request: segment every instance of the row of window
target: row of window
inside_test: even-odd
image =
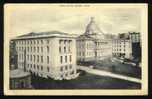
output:
[[[125,43],[129,42],[129,40],[114,40],[113,43]]]
[[[43,60],[44,57],[39,55],[27,55],[26,58],[27,56],[27,61],[31,61],[44,63],[43,62],[44,58]],[[25,58],[24,54],[19,54],[19,59],[24,60],[24,56]],[[47,63],[49,63],[50,59],[49,58],[51,57],[47,56]]]
[[[68,56],[60,56],[60,61],[61,65],[63,62],[67,63],[68,61]],[[72,57],[73,56],[69,55],[69,62],[72,62]]]
[[[68,65],[64,66],[61,66],[60,69],[61,72],[65,70],[67,70],[72,69],[72,65]]]
[[[121,47],[126,47],[126,45],[113,45],[112,47],[114,48]]]
[[[89,56],[94,55],[94,53],[92,52],[86,52],[86,55]],[[85,56],[85,52],[78,52],[78,55],[81,56]]]
[[[59,43],[60,45],[65,44],[71,44],[72,40],[59,40]]]
[[[71,47],[69,45],[68,47],[64,46],[63,47],[59,46],[59,52],[62,53],[71,53]]]
[[[34,47],[30,46],[32,47],[16,47],[17,51],[24,51],[26,48],[26,52],[40,52],[40,49],[42,53],[44,48],[45,50],[45,47]],[[50,46],[46,46],[47,52],[48,54],[50,49],[49,47]]]
[[[15,42],[18,44],[44,44],[45,41],[46,41],[47,44],[49,44],[49,40],[47,39],[48,40],[20,40]]]
[[[41,71],[45,70],[44,69],[44,67],[39,65],[31,64],[27,64],[27,68],[33,69]],[[49,71],[50,73],[50,67],[48,66],[46,68],[48,73]]]
[[[113,45],[127,45],[129,43],[125,43],[121,42],[122,43],[113,43]]]
[[[127,51],[124,49],[113,49],[113,51]]]

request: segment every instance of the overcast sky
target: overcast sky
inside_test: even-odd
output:
[[[13,37],[31,32],[40,32],[57,30],[63,32],[71,33],[76,34],[81,34],[85,32],[85,28],[88,23],[89,23],[90,19],[90,17],[94,17],[96,22],[104,33],[108,33],[115,34],[122,33],[130,31],[140,32],[140,28],[141,22],[140,17],[141,19],[141,14],[140,9],[130,8],[123,7],[123,6],[115,8],[106,8],[89,6],[88,8],[82,7],[63,7],[37,6],[31,6],[27,7],[19,6],[17,8],[11,9],[7,17],[8,18],[9,18],[8,26],[8,30],[12,37]]]

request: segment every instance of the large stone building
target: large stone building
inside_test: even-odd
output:
[[[32,33],[20,36],[14,39],[16,43],[16,48],[18,56],[18,68],[23,70],[24,69],[27,71],[34,73],[36,75],[47,78],[48,77],[52,78],[56,80],[68,79],[72,79],[78,76],[78,74],[76,68],[76,43],[75,36],[69,34],[56,31],[51,31],[53,32]]]
[[[134,33],[128,32],[130,33],[122,33],[118,35],[118,38],[113,40],[112,46],[112,50],[113,56],[121,57],[125,58],[130,59],[140,58],[141,56],[141,42],[140,44],[141,40],[140,37],[140,33],[138,33],[132,32]]]
[[[127,39],[114,39],[112,43],[112,52],[113,56],[124,58],[129,58],[127,59],[132,58],[132,45],[131,40]]]
[[[107,38],[105,35],[100,29],[97,25],[93,17],[92,16],[91,20],[87,26],[86,29],[85,33],[81,35],[77,38],[77,61],[83,62],[94,61],[102,60],[104,59],[112,56],[112,42],[111,38]]]

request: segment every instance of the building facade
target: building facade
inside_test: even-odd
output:
[[[30,33],[26,35],[20,36],[15,39],[16,44],[16,48],[18,56],[18,68],[21,69],[25,69],[25,70],[33,73],[38,76],[48,78],[48,77],[52,78],[56,80],[68,79],[72,79],[78,76],[76,69],[76,41],[74,36],[69,34],[56,31],[51,31],[53,32],[35,33]]]
[[[128,59],[132,57],[132,45],[131,40],[127,39],[115,39],[114,41],[113,39],[112,46],[112,55],[117,57],[128,58]]]
[[[133,43],[137,43],[141,42],[141,37],[139,32],[129,32],[129,36],[132,42]]]
[[[18,62],[17,64],[18,58],[16,48],[16,44],[14,40],[11,40],[10,43],[10,50],[9,48],[10,52],[10,58],[9,56],[10,60],[10,63],[9,61],[10,66],[9,71],[10,77],[9,75],[10,81],[10,89],[18,89],[25,88],[23,89],[32,88],[31,81],[31,77],[30,73],[23,70],[18,69]]]
[[[122,33],[118,35],[118,38],[113,40],[112,46],[112,50],[113,56],[123,57],[124,58],[131,59],[140,58],[141,56],[141,44],[140,33],[130,32],[128,33]]]
[[[10,46],[9,53],[10,51],[9,57],[9,61],[10,65],[9,63],[10,67],[9,65],[10,69],[10,70],[17,69],[17,58],[18,58],[15,46],[16,46],[14,41],[12,39],[10,42]]]
[[[77,60],[80,61],[86,62],[87,61],[95,61],[102,60],[104,59],[112,56],[112,40],[105,37],[104,33],[103,33],[97,25],[94,19],[95,18],[91,18],[91,20],[87,26],[86,29],[85,33],[81,35],[77,38]]]

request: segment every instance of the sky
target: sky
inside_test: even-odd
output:
[[[85,32],[85,29],[90,20],[91,17],[94,17],[97,25],[105,34],[107,33],[114,34],[130,32],[136,31],[134,32],[140,32],[141,24],[141,10],[136,8],[128,8],[123,6],[110,8],[112,7],[93,6],[91,5],[82,7],[64,6],[53,6],[49,5],[50,6],[25,6],[9,7],[8,5],[7,18],[6,17],[7,22],[8,32],[10,33],[11,37],[14,37],[32,32],[38,32],[53,31],[55,30],[67,33],[76,34],[81,34]]]

